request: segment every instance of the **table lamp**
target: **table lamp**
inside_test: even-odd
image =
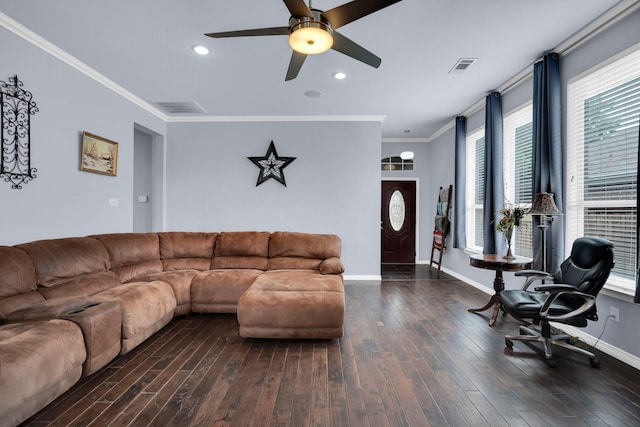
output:
[[[552,193],[542,192],[544,193],[537,193],[531,209],[526,213],[533,215],[540,216],[540,223],[538,227],[541,231],[542,263],[543,271],[547,272],[546,259],[546,232],[554,218],[552,216],[562,215],[562,214],[554,202],[554,194]]]

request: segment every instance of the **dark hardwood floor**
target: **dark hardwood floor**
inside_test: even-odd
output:
[[[586,359],[557,349],[557,368],[549,368],[539,353],[516,341],[513,353],[505,351],[504,334],[517,333],[518,321],[501,315],[493,328],[486,325],[491,311],[473,315],[465,310],[485,304],[489,296],[444,274],[438,280],[424,265],[412,266],[383,266],[383,282],[346,282],[346,331],[343,339],[326,341],[244,339],[238,336],[236,315],[191,315],[179,317],[139,347],[83,381],[28,421],[26,425],[202,426],[221,425],[244,426],[461,426],[472,425],[495,426],[636,426],[640,425],[640,372],[601,354],[602,368],[593,370]]]

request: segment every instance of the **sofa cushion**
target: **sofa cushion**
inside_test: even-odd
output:
[[[265,270],[268,262],[269,244],[270,233],[266,232],[223,232],[218,235],[215,247],[214,256],[211,265],[211,269],[222,269],[226,268],[239,269],[245,268],[252,269]]]
[[[160,259],[159,238],[156,233],[118,233],[116,234],[104,234],[91,236],[99,241],[106,247],[111,265],[111,271],[117,274],[124,283],[132,281],[149,274],[160,272],[162,271],[162,263]]]
[[[89,296],[101,291],[121,284],[120,278],[114,273],[110,271],[81,275],[59,283],[55,286],[39,289],[40,292],[47,300],[59,298],[74,297]]]
[[[345,268],[339,257],[332,257],[324,260],[320,263],[319,270],[321,274],[341,274],[345,272]]]
[[[193,269],[202,271],[208,269],[214,254],[214,248],[217,236],[217,233],[192,232],[163,232],[158,234],[159,238],[159,249],[164,271],[176,270]]]
[[[26,253],[20,249],[12,247],[0,246],[0,298],[4,298],[9,296],[32,291],[36,289],[36,275],[35,268],[32,261]]]
[[[15,311],[27,308],[45,301],[44,297],[38,290],[34,291],[23,293],[0,299],[0,323],[6,321],[8,316]]]
[[[240,335],[244,337],[267,338],[304,338],[315,339],[338,338],[342,336],[345,311],[344,289],[342,277],[338,275],[323,275],[318,272],[299,270],[290,270],[286,271],[268,271],[258,277],[253,284],[241,297],[238,304],[238,320],[240,324]]]
[[[198,273],[193,279],[191,285],[191,303],[193,312],[215,312],[236,313],[239,297],[252,285],[257,277],[265,272],[261,270],[249,269],[220,269],[218,270],[211,270]]]
[[[81,378],[82,365],[86,357],[86,353],[81,329],[71,321],[63,320],[43,321],[0,325],[0,425],[17,425],[34,414],[68,389]]]
[[[174,314],[179,315],[185,314],[191,311],[191,286],[193,278],[200,273],[198,270],[172,270],[159,273],[155,273],[144,278],[149,281],[159,280],[168,283],[172,288],[176,301],[176,308]]]
[[[109,258],[104,246],[94,239],[86,237],[78,237],[74,238],[67,238],[36,241],[15,246],[25,251],[33,261],[37,275],[37,285],[45,287],[50,287],[82,275],[106,271],[110,268]]]
[[[90,305],[91,301],[86,297],[68,297],[51,300],[46,300],[22,309],[13,311],[8,315],[6,321],[14,323],[28,321],[58,319],[69,313]]]
[[[164,325],[171,320],[176,304],[176,300],[172,288],[168,283],[160,281],[152,281],[150,282],[131,282],[108,289],[93,295],[91,299],[97,302],[117,301],[120,305],[122,324],[122,345],[121,354],[126,353]],[[124,340],[133,340],[134,345],[125,345]]]
[[[323,260],[331,258],[339,258],[341,254],[341,242],[339,236],[328,234],[315,234],[292,232],[273,232],[269,244],[269,257],[268,270],[294,269],[306,269],[319,270]],[[329,269],[325,268],[325,272],[330,271],[335,274],[336,272],[341,273],[340,269],[334,265]]]

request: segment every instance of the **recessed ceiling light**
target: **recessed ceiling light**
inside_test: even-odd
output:
[[[332,75],[332,76],[334,79],[341,80],[346,78],[346,74],[343,72],[337,72]]]
[[[193,47],[192,45],[192,50],[196,53],[200,55],[207,55],[211,52],[210,51],[207,47],[200,45],[194,45]]]

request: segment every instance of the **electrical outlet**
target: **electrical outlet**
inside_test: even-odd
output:
[[[616,307],[612,307],[614,306],[610,307],[610,316],[612,316],[612,320],[616,322],[619,322],[619,309]]]

